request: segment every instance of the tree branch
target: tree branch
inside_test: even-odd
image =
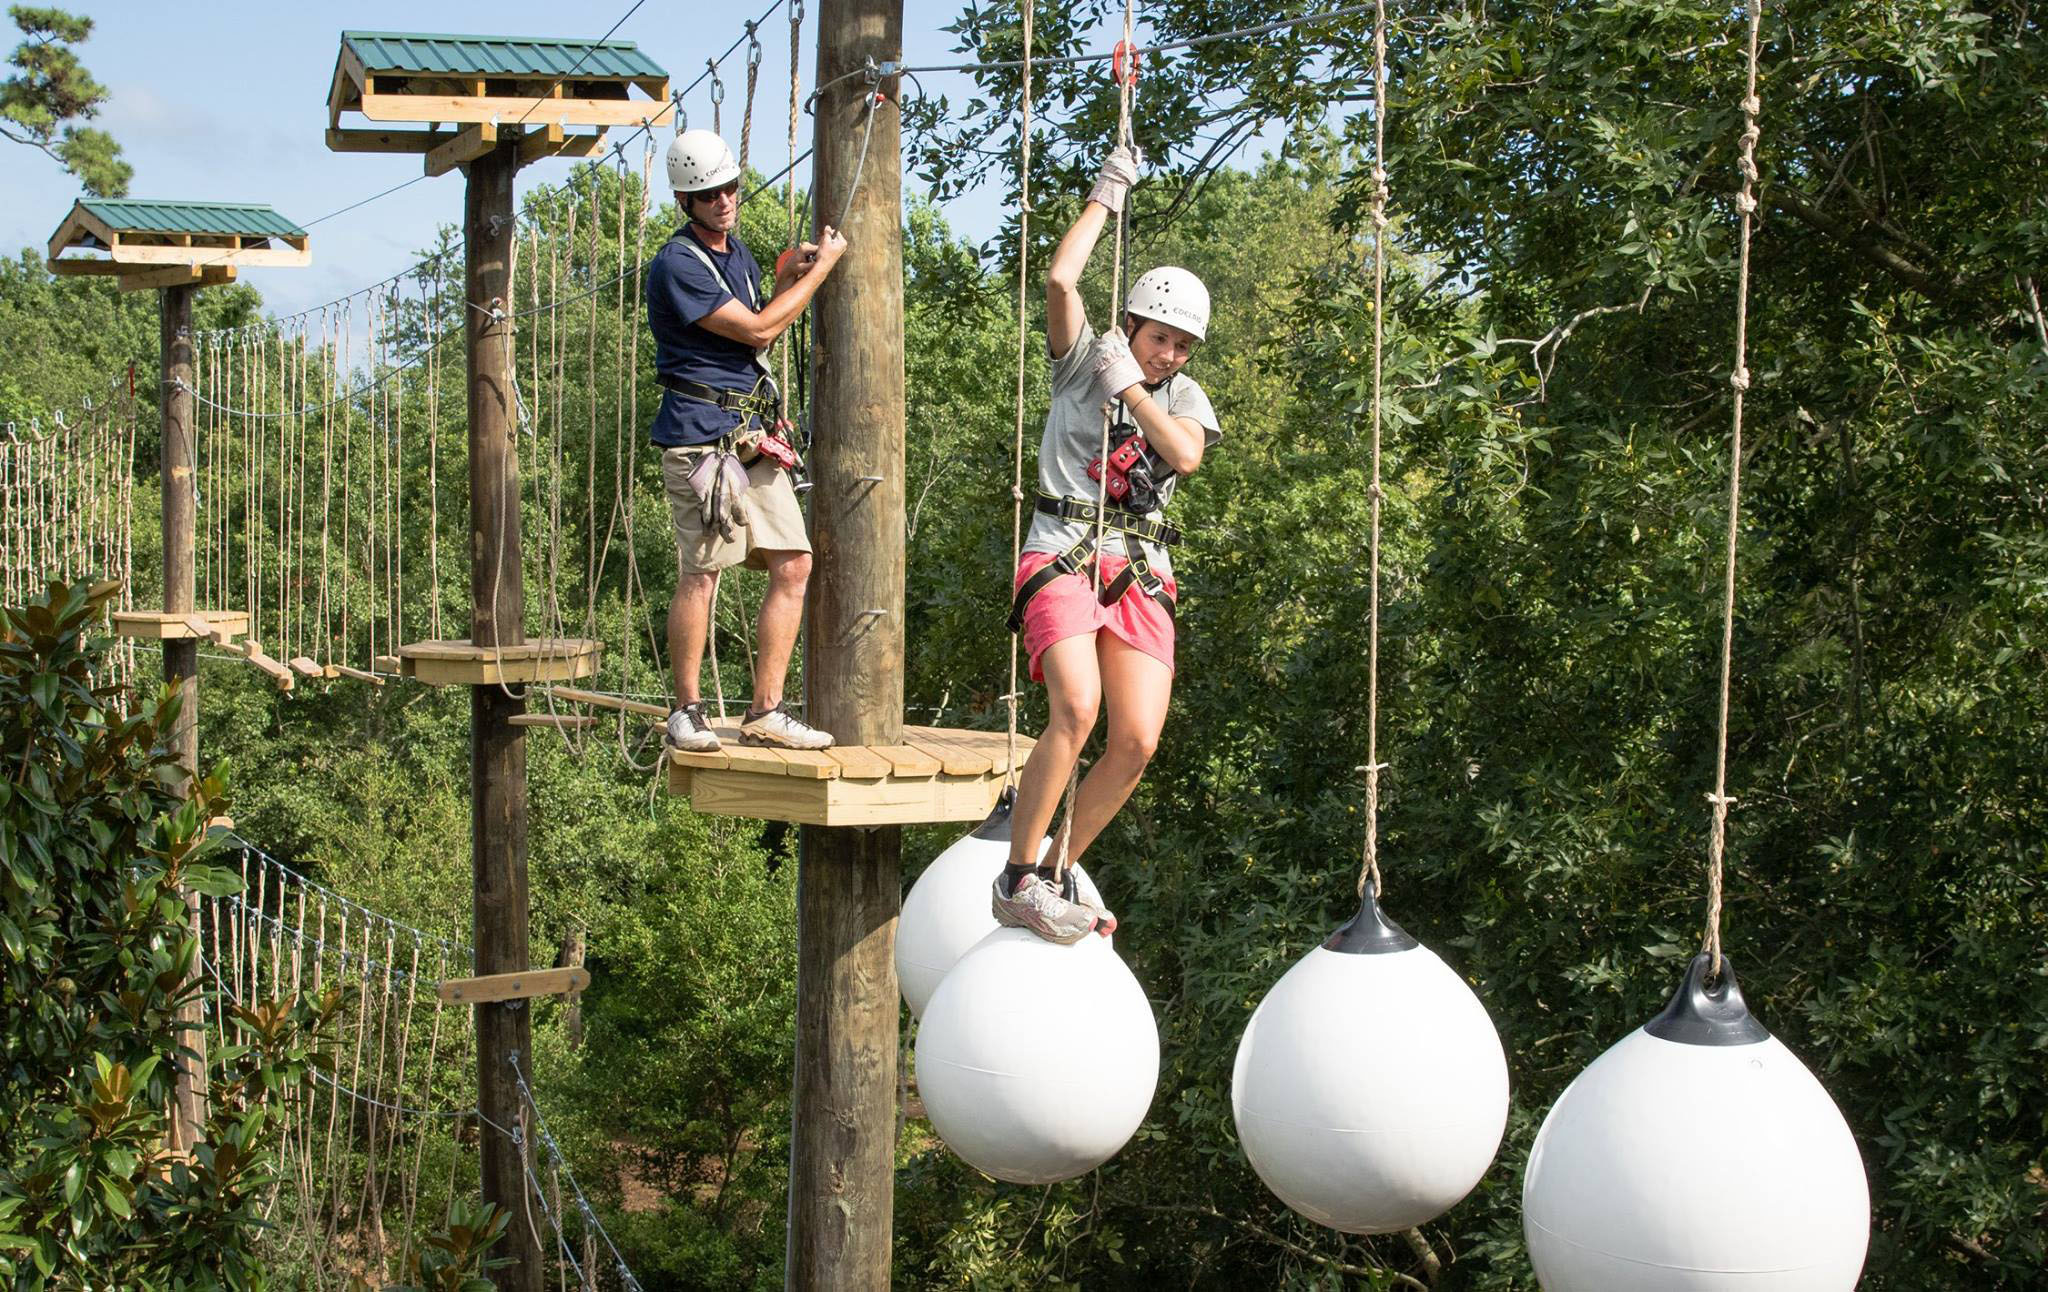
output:
[[[1958,280],[1944,280],[1912,263],[1863,229],[1852,227],[1817,209],[1790,187],[1772,186],[1764,191],[1764,199],[1772,208],[1786,213],[1815,231],[1825,234],[1883,270],[1899,282],[1931,300],[1944,305],[1956,305],[1958,291],[1964,285]]]
[[[1200,1206],[1185,1204],[1135,1204],[1140,1211],[1190,1214],[1225,1222],[1292,1253],[1317,1262],[1334,1271],[1360,1278],[1391,1277],[1396,1285],[1420,1292],[1429,1292],[1430,1285],[1401,1272],[1354,1265],[1303,1246],[1248,1220],[1224,1214],[1212,1206]]]

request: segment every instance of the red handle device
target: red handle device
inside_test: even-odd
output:
[[[1120,40],[1114,48],[1112,62],[1113,80],[1121,86],[1134,86],[1138,80],[1141,51],[1132,42]]]

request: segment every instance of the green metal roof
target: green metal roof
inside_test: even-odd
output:
[[[368,71],[459,76],[622,78],[666,78],[666,71],[638,50],[636,42],[391,32],[344,31],[341,39]]]
[[[172,202],[131,199],[92,198],[79,200],[79,206],[117,232],[306,237],[306,231],[279,214],[269,205],[210,202]]]

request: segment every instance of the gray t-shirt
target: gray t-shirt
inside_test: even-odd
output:
[[[1088,465],[1101,455],[1104,401],[1096,397],[1090,352],[1097,335],[1084,319],[1079,336],[1066,354],[1051,360],[1051,402],[1038,453],[1038,487],[1042,493],[1092,502],[1098,497],[1099,483],[1088,475]],[[1150,396],[1169,416],[1191,419],[1205,429],[1205,448],[1216,444],[1221,435],[1211,403],[1199,385],[1183,373],[1177,373]],[[1029,552],[1064,553],[1091,535],[1094,525],[1035,512],[1022,550]],[[1172,578],[1171,558],[1161,546],[1144,542],[1145,557],[1162,578]],[[1122,533],[1107,529],[1100,550],[1119,558],[1127,554]],[[1171,500],[1178,477],[1172,475],[1160,487],[1160,507],[1147,515],[1158,520]]]

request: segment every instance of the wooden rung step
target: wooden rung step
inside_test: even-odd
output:
[[[444,1002],[469,1004],[492,1003],[548,995],[575,994],[587,989],[591,980],[589,972],[582,966],[499,974],[461,979],[440,980],[437,984],[437,996]]]
[[[567,702],[625,712],[665,721],[669,712],[667,707],[603,693],[562,686],[552,687],[553,697]]]
[[[376,673],[343,665],[338,664],[329,666],[337,676],[370,683],[369,684],[382,687],[385,683],[385,678]]]
[[[510,725],[517,727],[549,728],[561,730],[582,730],[595,726],[599,720],[591,715],[571,714],[528,713],[511,716]]]

